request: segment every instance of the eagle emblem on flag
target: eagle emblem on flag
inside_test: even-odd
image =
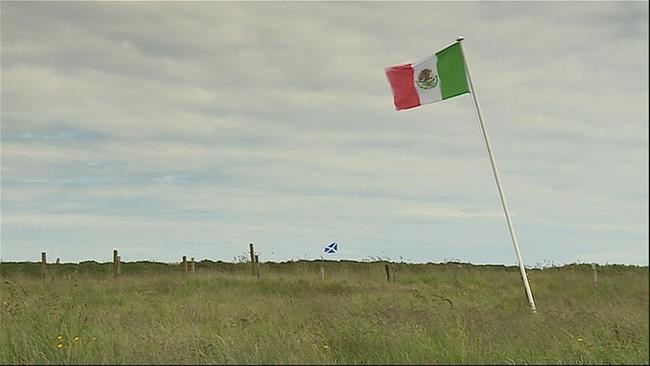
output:
[[[420,88],[425,89],[430,89],[436,87],[438,80],[438,76],[433,74],[433,70],[426,68],[421,70],[416,81],[416,83]]]

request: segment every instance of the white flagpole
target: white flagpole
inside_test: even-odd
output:
[[[529,303],[533,312],[536,312],[536,308],[519,248],[513,224],[511,220],[509,211],[501,183],[495,160],[493,154],[490,140],[484,124],[483,117],[476,92],[471,79],[468,63],[462,45],[463,36],[458,36],[456,40],[458,41],[463,57],[466,73],[475,107],[484,139],[489,155],[493,172],[496,182],[505,215],[515,251],[525,289]]]

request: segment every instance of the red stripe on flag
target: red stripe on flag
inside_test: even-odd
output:
[[[385,73],[391,87],[394,98],[394,103],[397,110],[401,110],[421,106],[419,97],[414,85],[414,71],[410,63],[409,64],[385,68]]]

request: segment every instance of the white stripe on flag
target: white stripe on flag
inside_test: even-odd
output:
[[[414,80],[415,88],[419,96],[421,106],[422,105],[442,101],[442,98],[440,88],[440,77],[437,70],[437,58],[436,54],[411,64],[414,71]],[[437,81],[435,87],[428,89],[424,89],[417,85],[417,81],[421,71],[425,69],[428,69],[432,71],[432,75]]]

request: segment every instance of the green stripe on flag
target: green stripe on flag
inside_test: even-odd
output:
[[[464,62],[461,48],[459,43],[456,43],[436,53],[437,59],[437,69],[440,80],[441,95],[443,100],[462,94],[469,92],[465,71]]]

